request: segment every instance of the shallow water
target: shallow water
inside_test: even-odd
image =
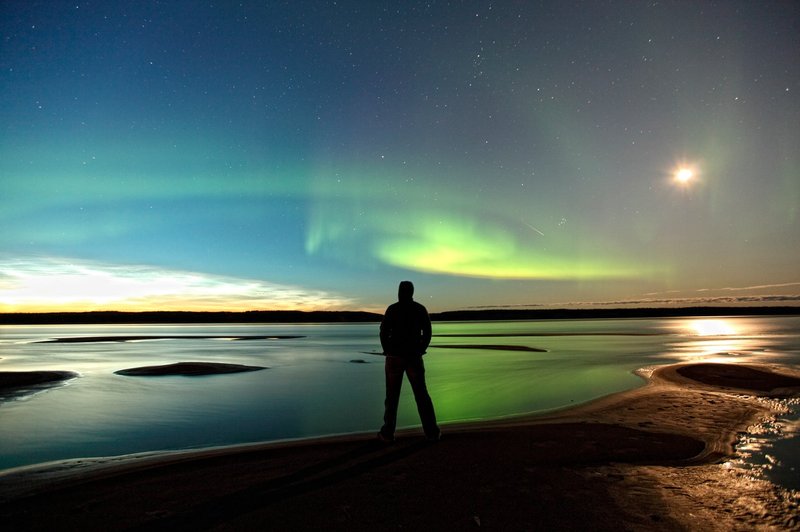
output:
[[[273,324],[261,325],[136,325],[0,326],[0,371],[71,370],[81,375],[64,385],[31,395],[7,398],[0,404],[0,469],[66,458],[115,455],[145,451],[190,448],[376,430],[382,422],[383,370],[376,324]],[[641,385],[643,381],[632,372],[643,367],[683,361],[750,362],[777,363],[800,366],[800,317],[737,318],[702,318],[434,323],[434,339],[425,360],[429,385],[440,422],[486,419],[561,408]],[[268,366],[264,371],[200,377],[129,377],[113,374],[118,370],[138,366],[168,364],[182,361],[206,361]],[[778,432],[752,460],[768,453],[772,466],[763,473],[789,487],[796,473],[788,469],[797,463],[798,439],[786,440],[791,431]],[[53,338],[96,336],[213,336],[226,338],[188,338],[118,342],[38,343]],[[399,426],[413,426],[419,423],[407,384],[400,405]],[[230,341],[235,336],[298,336],[302,338]],[[544,351],[478,349],[474,346],[523,346]],[[791,406],[787,421],[796,415],[797,405]]]

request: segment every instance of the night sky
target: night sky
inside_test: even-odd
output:
[[[395,298],[399,280],[415,282],[418,300],[434,311],[476,307],[798,303],[800,286],[800,3],[788,1],[386,2],[4,1],[0,5],[0,311],[183,309],[187,310],[314,309],[381,310]]]

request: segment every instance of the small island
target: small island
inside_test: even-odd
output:
[[[127,376],[198,376],[247,372],[263,370],[269,368],[258,366],[251,366],[236,364],[205,362],[181,362],[172,364],[153,366],[148,366],[118,370],[115,374]]]
[[[69,371],[0,371],[0,393],[15,392],[30,388],[43,388],[49,386],[56,385],[67,380],[77,377],[77,373]]]

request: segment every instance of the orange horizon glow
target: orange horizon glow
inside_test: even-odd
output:
[[[269,306],[244,304],[237,301],[225,303],[192,302],[180,301],[166,302],[162,301],[154,302],[140,302],[134,303],[121,301],[116,303],[105,305],[99,305],[92,302],[85,302],[77,301],[68,303],[54,303],[24,304],[14,305],[0,304],[0,313],[14,314],[63,313],[108,312],[235,312],[262,311],[302,311],[306,312],[317,311],[346,310],[341,308],[333,308],[328,306],[300,304],[273,305]]]

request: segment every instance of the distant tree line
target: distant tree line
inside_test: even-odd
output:
[[[172,311],[134,312],[101,311],[91,312],[21,313],[0,313],[0,324],[74,324],[179,323],[284,323],[379,322],[383,318],[381,314],[359,311],[290,311],[206,312]],[[709,316],[786,315],[800,315],[800,307],[693,307],[671,308],[619,308],[597,309],[486,309],[449,311],[430,314],[433,321],[484,321],[551,319],[622,318],[643,318]]]
[[[490,309],[449,311],[431,315],[432,319],[440,321],[464,321],[487,320],[494,321],[539,319],[636,318],[729,316],[768,315],[800,315],[800,307],[692,307],[670,308],[615,308],[593,309]]]
[[[356,311],[289,311],[206,312],[174,311],[131,312],[106,311],[82,312],[28,313],[0,313],[0,324],[104,324],[153,323],[157,324],[170,323],[320,323],[333,322],[376,322],[381,320],[381,314]]]

